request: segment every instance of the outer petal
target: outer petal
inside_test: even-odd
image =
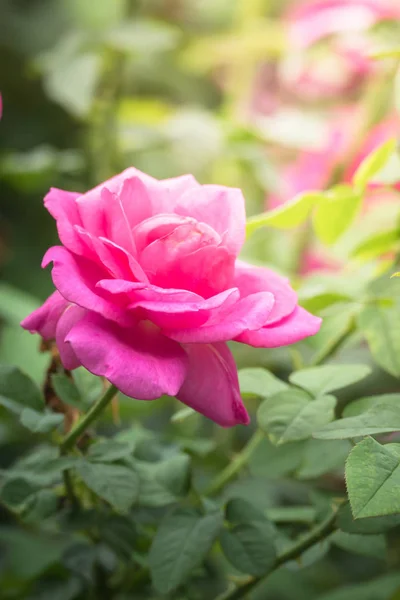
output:
[[[71,344],[72,348],[81,364],[95,375],[104,376],[120,390],[127,395],[138,399],[147,400],[159,398],[163,394],[176,395],[184,380],[187,370],[187,358],[182,348],[176,343],[164,337],[153,325],[142,322],[128,329],[119,326],[94,313],[87,313],[71,330],[65,340]]]
[[[283,318],[292,313],[297,305],[297,295],[291,287],[288,280],[269,269],[261,267],[256,267],[237,260],[235,267],[235,284],[241,292],[241,296],[246,296],[261,291],[267,291],[272,293],[275,299],[275,304],[264,325],[276,323]]]
[[[224,240],[224,244],[228,250],[236,256],[239,252],[244,242],[245,236],[245,204],[243,196],[239,189],[229,188],[223,186],[211,185],[205,185],[187,191],[177,202],[174,212],[181,215],[192,217],[211,226]]]
[[[275,325],[263,327],[257,331],[252,331],[244,332],[236,338],[236,341],[245,343],[255,347],[273,348],[293,344],[305,338],[316,334],[319,330],[321,325],[322,319],[314,316],[301,307],[298,306],[290,315]]]
[[[70,305],[65,311],[58,322],[56,332],[56,342],[57,346],[63,366],[69,370],[73,370],[81,365],[69,343],[65,342],[65,339],[73,326],[85,315],[87,311],[78,306]]]
[[[58,290],[65,299],[82,307],[100,313],[105,317],[116,321],[127,326],[131,324],[132,320],[126,312],[122,309],[97,293],[96,286],[97,281],[105,278],[107,274],[102,268],[82,257],[75,256],[63,247],[56,246],[49,249],[46,253],[43,260],[42,265],[44,267],[53,262],[52,276],[54,284]]]
[[[202,343],[228,341],[233,339],[242,333],[249,330],[257,330],[263,327],[274,305],[274,296],[267,292],[259,292],[248,296],[242,299],[229,308],[223,307],[214,313],[210,322],[200,327],[188,329],[176,329],[172,330],[164,329],[164,333],[169,337],[182,343]]]
[[[214,344],[191,344],[184,346],[189,358],[188,373],[184,383],[176,397],[195,410],[222,426],[226,427],[249,423],[249,417],[241,399],[236,366],[232,355],[226,344],[222,343]]]
[[[62,243],[70,250],[80,255],[87,255],[88,251],[85,243],[80,240],[79,236],[74,228],[76,225],[81,226],[82,224],[76,201],[80,194],[55,188],[51,188],[44,200],[45,206],[56,221],[59,238]]]
[[[28,316],[21,322],[21,326],[32,333],[39,333],[45,340],[54,339],[55,337],[57,324],[62,314],[69,304],[62,295],[56,290],[44,303],[43,305]]]

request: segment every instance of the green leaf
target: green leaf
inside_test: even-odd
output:
[[[319,239],[325,244],[329,245],[334,243],[343,235],[353,222],[359,212],[362,201],[362,196],[347,185],[338,185],[325,193],[318,203],[313,216],[313,224],[315,232]]]
[[[397,394],[386,394],[364,397],[351,402],[346,405],[342,413],[344,417],[351,417],[359,415],[369,410],[375,406],[377,407],[381,405],[392,406],[393,408],[400,407],[400,394]]]
[[[399,244],[400,238],[400,232],[398,228],[394,228],[383,232],[376,233],[364,240],[353,249],[351,253],[351,256],[358,259],[369,260],[379,257],[383,254],[392,250]]]
[[[73,379],[79,391],[80,397],[87,407],[91,405],[104,391],[103,382],[101,378],[94,375],[82,367],[73,370],[72,375]]]
[[[123,442],[117,440],[111,439],[109,440],[101,440],[90,446],[88,452],[88,458],[90,461],[108,463],[120,460],[132,455],[135,445],[133,440]]]
[[[30,408],[24,408],[20,416],[20,421],[22,425],[34,433],[48,433],[59,426],[64,420],[64,416],[63,414],[48,412],[40,413]]]
[[[193,409],[189,407],[185,407],[181,409],[180,409],[176,412],[174,414],[171,418],[171,422],[174,423],[180,423],[187,419],[188,418],[199,414]]]
[[[73,380],[63,373],[52,374],[51,379],[52,385],[59,399],[64,403],[74,407],[82,411],[86,410],[86,405],[82,399],[79,391]]]
[[[239,524],[250,523],[254,521],[267,521],[262,511],[258,510],[252,503],[242,498],[233,498],[228,501],[225,510],[225,515],[227,520],[235,524]]]
[[[0,365],[0,405],[4,406],[13,412],[19,414],[23,411],[26,406],[34,410],[41,411],[44,409],[44,401],[40,391],[30,378],[17,368],[9,365]]]
[[[350,506],[348,502],[340,507],[337,517],[337,524],[340,529],[345,532],[357,534],[366,534],[383,533],[400,525],[400,515],[391,515],[379,517],[353,519]]]
[[[13,510],[18,510],[32,494],[34,494],[36,490],[32,485],[25,480],[20,478],[12,478],[7,480],[6,480],[1,489],[0,494],[0,501]]]
[[[159,593],[167,594],[177,589],[189,576],[194,569],[200,565],[210,550],[221,529],[222,523],[222,515],[218,512],[210,513],[203,516],[191,509],[178,508],[163,521],[157,532],[152,544],[149,555],[149,565],[154,586]]]
[[[316,397],[326,394],[332,391],[346,387],[363,379],[371,373],[371,369],[368,366],[359,364],[351,365],[332,365],[313,367],[294,372],[289,377],[290,382],[306,390]]]
[[[382,576],[371,581],[361,583],[346,585],[322,595],[318,596],[318,600],[388,600],[396,590],[400,584],[400,575],[396,573]]]
[[[306,443],[301,459],[300,466],[295,474],[298,479],[315,479],[326,473],[340,469],[342,470],[346,458],[351,448],[351,444],[346,441],[327,442],[315,439],[309,439]]]
[[[382,144],[362,161],[353,178],[353,181],[356,187],[362,189],[373,179],[374,175],[380,171],[385,165],[395,150],[396,146],[396,139],[390,139]]]
[[[69,580],[51,581],[44,580],[39,582],[35,587],[35,591],[29,595],[29,600],[75,600],[82,591],[83,583],[78,577],[71,577]]]
[[[226,557],[234,567],[243,572],[256,576],[261,576],[267,574],[274,565],[276,557],[275,545],[269,524],[262,521],[253,521],[255,522],[243,523],[236,525],[230,530],[224,529],[220,536],[220,541],[222,549]]]
[[[135,502],[139,493],[139,479],[137,473],[128,467],[118,465],[98,463],[91,463],[87,461],[81,461],[77,466],[77,471],[87,487],[100,497],[110,503],[118,512],[127,512]]]
[[[400,406],[395,407],[392,405],[379,404],[378,406],[373,406],[366,412],[356,416],[340,419],[328,424],[324,427],[313,434],[315,438],[328,440],[335,439],[349,439],[362,436],[373,435],[392,432],[400,430]]]
[[[342,531],[336,531],[331,537],[332,543],[344,550],[349,552],[366,556],[370,556],[385,561],[387,553],[387,546],[385,536],[381,534],[372,534],[368,535],[347,533]]]
[[[315,508],[311,506],[284,506],[282,507],[276,507],[267,509],[266,514],[271,521],[275,523],[300,523],[311,524],[315,522],[317,514],[317,512]]]
[[[261,368],[247,368],[239,370],[239,380],[240,390],[242,395],[248,395],[260,397],[269,397],[279,392],[287,390],[290,386],[276,377],[271,373],[265,369]]]
[[[351,451],[346,464],[346,483],[353,515],[355,519],[400,513],[400,446],[395,444],[382,446],[372,438],[366,438],[356,445]]]
[[[336,400],[333,396],[322,396],[315,400],[311,400],[307,393],[300,390],[293,389],[285,392],[280,392],[271,398],[264,401],[258,410],[257,417],[260,428],[267,433],[272,442],[277,445],[308,438],[316,430],[333,419]]]
[[[22,580],[32,579],[37,576],[59,560],[67,542],[63,539],[26,531],[10,527],[0,527],[0,545],[6,550],[6,558],[5,571]]]
[[[296,442],[279,446],[272,444],[269,439],[265,438],[253,452],[249,460],[249,468],[252,475],[266,479],[274,479],[288,475],[294,472],[300,464],[304,447],[305,441]]]
[[[62,558],[62,561],[66,568],[72,572],[82,577],[88,582],[91,583],[93,579],[93,573],[96,557],[96,550],[90,543],[77,541],[72,543],[65,551]]]
[[[294,199],[268,212],[252,217],[247,221],[246,230],[248,236],[261,227],[268,226],[283,229],[296,227],[305,221],[314,205],[319,201],[323,200],[324,196],[321,192],[306,192],[296,196]]]
[[[342,344],[342,341],[352,334],[355,328],[355,318],[361,307],[352,303],[337,303],[332,309],[329,314],[324,317],[320,330],[311,340],[312,345],[317,349],[311,360],[315,363],[320,363],[333,353],[338,346]]]
[[[376,304],[376,305],[366,305],[359,315],[357,321],[358,327],[365,337],[367,341],[372,355],[377,364],[387,372],[396,377],[400,377],[400,322],[398,312],[398,306],[389,307]]]
[[[187,494],[190,476],[190,458],[186,455],[176,455],[166,460],[156,463],[134,460],[134,468],[138,472],[140,480],[140,489],[138,501],[138,505],[152,507],[165,506],[174,502],[180,497]]]

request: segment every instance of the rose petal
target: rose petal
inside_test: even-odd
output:
[[[94,313],[87,313],[72,329],[66,338],[82,365],[95,375],[104,376],[122,392],[131,397],[144,400],[156,399],[165,394],[176,395],[184,380],[187,370],[187,357],[182,348],[176,343],[163,336],[156,327],[148,323],[143,322],[129,328],[122,328]]]
[[[87,255],[87,247],[79,238],[74,227],[77,225],[82,226],[81,217],[80,217],[76,201],[80,194],[55,188],[51,188],[44,200],[44,204],[46,208],[56,221],[59,238],[61,242],[69,249],[77,254],[83,255]]]
[[[192,217],[211,226],[224,240],[224,244],[227,249],[236,256],[239,252],[244,242],[245,236],[245,204],[242,192],[238,189],[215,185],[206,185],[196,188],[190,189],[178,200],[174,210],[176,214]]]
[[[49,297],[42,306],[33,312],[21,322],[21,326],[32,333],[38,333],[46,340],[54,339],[55,337],[57,324],[62,314],[69,304],[62,295],[57,291],[54,291]]]
[[[119,307],[100,295],[100,291],[96,289],[96,282],[105,278],[107,274],[104,270],[94,263],[84,258],[73,255],[65,248],[56,246],[49,249],[46,253],[43,259],[42,266],[45,267],[53,261],[52,278],[55,286],[65,299],[82,307],[100,313],[105,317],[116,321],[122,324],[129,325],[132,321],[131,317]]]
[[[249,330],[258,330],[264,325],[274,305],[274,297],[271,293],[265,292],[259,292],[248,296],[240,300],[228,308],[224,306],[217,311],[212,315],[211,321],[200,327],[189,329],[176,329],[174,330],[164,329],[164,334],[171,338],[182,343],[198,343],[219,342],[232,340],[242,333]]]
[[[248,331],[243,333],[236,338],[236,341],[248,344],[255,347],[272,348],[289,345],[298,342],[305,338],[316,334],[319,330],[321,325],[322,319],[314,316],[301,307],[297,306],[295,310],[287,317],[274,325],[264,327],[256,331]]]
[[[72,327],[86,314],[86,310],[78,306],[70,305],[64,312],[58,322],[56,330],[56,342],[62,363],[65,369],[72,370],[80,366],[80,363],[69,343],[65,341],[66,336],[68,335]]]
[[[271,292],[276,300],[265,324],[263,325],[276,323],[283,318],[292,313],[297,305],[297,295],[291,287],[288,280],[269,269],[261,267],[256,267],[241,261],[237,261],[235,267],[235,276],[234,283],[240,290],[241,296],[245,296],[261,291]]]
[[[232,288],[221,293],[206,300],[194,294],[187,293],[188,298],[185,302],[182,298],[183,293],[169,296],[155,292],[157,290],[145,289],[137,290],[136,295],[136,299],[132,304],[128,306],[128,309],[135,309],[139,308],[145,310],[145,316],[155,324],[164,329],[180,329],[197,328],[208,321],[214,313],[218,313],[222,310],[226,310],[236,302],[239,298],[239,290]],[[145,298],[151,296],[150,300]]]
[[[189,366],[185,381],[177,395],[178,399],[200,413],[224,427],[228,427],[240,424],[249,424],[249,417],[241,399],[235,362],[229,349],[223,342],[214,344],[191,344],[184,346],[189,358]]]

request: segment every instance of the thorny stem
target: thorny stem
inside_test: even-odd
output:
[[[334,532],[336,528],[335,524],[337,509],[335,508],[325,520],[314,528],[306,535],[301,538],[285,551],[278,555],[272,568],[265,576],[251,578],[246,584],[234,590],[223,597],[223,600],[238,600],[244,598],[256,586],[263,581],[273,572],[288,562],[298,559],[304,552],[319,542],[327,538],[330,534]]]

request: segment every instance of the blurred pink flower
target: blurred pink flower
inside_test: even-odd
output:
[[[295,92],[312,98],[329,97],[333,94],[342,93],[350,90],[361,82],[367,76],[375,72],[380,67],[368,58],[369,42],[367,35],[368,30],[379,22],[400,19],[400,3],[396,0],[311,0],[291,7],[286,16],[290,48],[293,52],[282,72],[285,83]],[[324,51],[317,46],[320,41],[327,41],[331,45]]]
[[[249,418],[240,396],[236,366],[226,342],[233,340],[254,346],[271,348],[291,344],[316,333],[321,321],[297,305],[297,296],[286,279],[265,268],[255,267],[236,260],[245,236],[245,207],[241,190],[212,185],[201,186],[191,175],[160,181],[131,168],[83,195],[52,188],[45,200],[45,206],[56,220],[60,239],[63,245],[50,248],[43,259],[43,267],[53,262],[52,277],[56,290],[43,305],[21,323],[25,329],[39,333],[46,339],[55,338],[64,368],[73,369],[82,365],[94,374],[105,377],[127,395],[142,400],[155,399],[164,394],[170,394],[224,427],[248,422]]]

